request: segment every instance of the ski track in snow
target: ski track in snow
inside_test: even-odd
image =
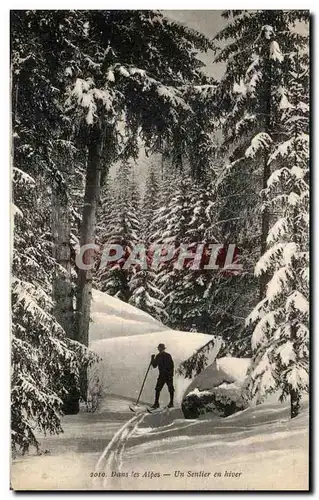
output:
[[[107,486],[109,479],[113,480],[118,478],[111,478],[111,472],[114,471],[120,472],[123,464],[123,456],[126,444],[129,439],[134,433],[140,423],[144,420],[146,413],[142,413],[135,415],[119,429],[103,452],[96,465],[95,470],[98,473],[102,471],[106,473],[106,477],[95,477],[95,487],[101,486],[104,490]]]

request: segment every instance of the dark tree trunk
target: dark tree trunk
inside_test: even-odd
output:
[[[54,182],[52,192],[52,226],[53,248],[53,256],[59,266],[55,271],[53,282],[54,315],[59,323],[63,328],[69,338],[74,338],[74,320],[73,299],[71,277],[70,246],[70,214],[68,197],[65,188],[56,182]]]
[[[80,235],[80,245],[95,244],[96,212],[100,190],[102,162],[101,163],[102,141],[102,135],[100,130],[96,129],[92,134],[88,146],[88,154],[86,180],[83,214]],[[77,319],[76,340],[88,347],[89,340],[89,330],[92,290],[92,278],[93,270],[78,269],[77,298]],[[82,261],[87,265],[92,265],[94,262],[94,249],[86,250]],[[87,374],[85,369],[81,377],[81,389],[82,397],[86,400],[87,388]]]
[[[100,191],[101,169],[101,160],[102,138],[99,133],[94,134],[88,147],[88,154],[86,180],[83,214],[80,235],[80,245],[95,244],[96,214],[96,210]],[[77,340],[88,347],[88,336],[90,316],[90,307],[92,291],[92,270],[78,269],[77,309]],[[94,250],[91,249],[86,251],[83,257],[83,262],[87,265],[92,265],[94,262]]]
[[[58,182],[54,179],[52,189],[52,208],[51,225],[53,245],[53,256],[57,264],[53,278],[53,285],[54,315],[57,320],[62,327],[69,338],[74,339],[75,335],[73,296],[71,276],[71,251],[70,242],[71,231],[69,199],[66,187],[62,182]],[[74,374],[67,370],[61,376],[64,386],[68,392],[63,397],[63,405],[62,409],[65,414],[75,414],[79,412],[79,392],[75,382]],[[63,149],[55,150],[58,162],[65,158],[66,153]]]
[[[269,232],[270,220],[270,216],[268,207],[265,207],[262,213],[261,230],[261,248],[260,246],[261,255],[264,255],[267,249],[267,237]],[[259,286],[259,299],[261,300],[265,298],[267,284],[269,280],[268,272],[264,272],[260,277]],[[262,189],[266,189],[267,185],[267,181],[270,175],[270,168],[268,164],[268,158],[266,154],[264,159],[263,178],[263,182]]]
[[[265,60],[265,80],[264,103],[265,125],[265,132],[271,136],[272,122],[272,85],[271,62],[269,58],[269,43],[265,43],[264,54]],[[263,255],[267,248],[267,239],[269,231],[270,220],[270,216],[268,207],[264,207],[262,214],[261,227],[261,234],[260,247],[261,255]],[[266,293],[266,289],[269,278],[268,273],[265,272],[261,274],[259,282],[259,300],[264,300]],[[267,182],[271,173],[269,164],[268,163],[268,155],[266,151],[264,155],[263,170],[262,188],[264,191],[267,187]]]

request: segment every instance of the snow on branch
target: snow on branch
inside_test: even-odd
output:
[[[287,288],[288,284],[288,279],[291,278],[291,272],[287,266],[285,266],[277,270],[272,277],[267,286],[267,293],[266,291],[267,298],[273,300]]]
[[[265,273],[275,260],[282,256],[283,251],[284,247],[283,243],[277,243],[277,244],[268,249],[262,257],[260,258],[255,267],[255,274],[256,276],[260,276],[261,274]]]
[[[270,44],[270,59],[280,62],[280,63],[283,62],[284,58],[279,45],[274,39]]]
[[[302,313],[303,314],[307,314],[309,311],[309,303],[305,296],[300,292],[296,290],[292,292],[292,293],[287,299],[285,308],[288,313],[291,308],[296,309]]]
[[[245,157],[248,158],[254,158],[258,152],[258,151],[267,150],[270,146],[272,144],[272,140],[271,137],[266,133],[262,132],[258,134],[251,140],[251,145],[246,149],[245,153]]]

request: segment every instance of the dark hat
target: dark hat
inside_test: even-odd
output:
[[[166,349],[165,344],[161,343],[158,345],[158,348],[161,348]]]

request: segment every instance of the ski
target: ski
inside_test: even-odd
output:
[[[129,408],[132,412],[137,413],[141,413],[146,412],[147,408],[146,406],[142,406],[144,407],[134,405],[130,405]]]
[[[169,408],[170,407],[166,406],[165,407],[153,409],[149,407],[146,408],[147,412],[151,414],[155,414],[163,412],[165,410],[169,410]]]
[[[154,414],[164,412],[162,411],[167,410],[169,409],[168,406],[167,406],[160,408],[153,409],[153,408],[147,406],[143,407],[132,405],[130,405],[129,408],[133,413],[142,413],[147,412],[150,414]]]

